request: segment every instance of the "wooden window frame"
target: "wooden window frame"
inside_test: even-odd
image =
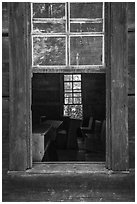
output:
[[[95,73],[104,73],[105,71],[105,59],[104,52],[105,48],[104,43],[105,45],[104,28],[105,21],[104,10],[104,4],[103,2],[102,11],[102,16],[101,21],[100,19],[96,19],[97,21],[98,22],[102,21],[103,27],[102,32],[70,32],[70,21],[74,22],[72,23],[76,22],[76,20],[76,19],[72,19],[70,17],[70,2],[61,2],[65,4],[65,16],[64,23],[66,20],[66,31],[63,33],[55,33],[49,34],[51,33],[39,34],[35,34],[31,33],[32,37],[32,72],[35,73],[66,73],[71,72],[90,73],[94,72]],[[65,37],[66,39],[66,65],[41,65],[37,66],[33,65],[33,37],[38,37]],[[70,38],[73,37],[86,37],[102,37],[102,65],[71,65],[70,62]],[[95,19],[87,19],[81,18],[83,19],[77,19],[79,22],[83,21],[85,22],[88,20],[89,22],[93,22],[94,20]],[[49,19],[42,19],[41,22],[49,22]],[[32,7],[32,2],[31,5],[31,17],[33,12]],[[32,23],[32,17],[31,20],[31,28],[33,24]],[[58,19],[53,19],[53,21],[60,20]]]
[[[71,88],[72,92],[69,92],[65,91],[65,87],[64,85],[63,98],[63,102],[64,100],[63,107],[63,116],[67,116],[65,115],[64,114],[64,105],[75,105],[73,106],[77,105],[75,106],[80,105],[82,106],[82,113],[83,111],[82,96],[82,77],[81,76],[81,80],[74,81],[73,79],[73,75],[81,75],[81,72],[80,74],[76,74],[72,73],[73,74],[63,74],[66,75],[72,75],[72,80],[67,80],[63,79],[63,86],[65,82],[71,82],[72,84],[72,90]],[[80,82],[81,83],[81,87],[80,92],[74,92],[73,85],[74,82]],[[67,103],[69,104],[65,103],[65,98],[72,98],[72,102],[71,104],[69,103]],[[74,100],[73,99],[76,98],[81,98],[81,103],[75,103],[73,102]],[[80,97],[74,97],[73,94],[75,93],[80,93],[81,95]],[[72,95],[72,97],[65,97],[65,93],[71,93]],[[76,118],[79,119],[83,119],[81,118]]]
[[[21,2],[11,2],[9,5],[9,60],[10,70],[9,74],[10,84],[10,120],[9,143],[9,170],[14,171],[24,171],[29,168],[32,168],[32,148],[31,115],[31,79],[32,75],[30,51],[31,47],[30,24],[30,4]],[[128,110],[128,96],[127,91],[128,87],[127,80],[128,75],[127,62],[128,55],[127,48],[127,3],[123,2],[114,3],[107,3],[107,23],[106,27],[107,33],[106,40],[106,50],[107,54],[106,67],[106,102],[107,100],[106,109],[106,151],[106,168],[116,171],[123,171],[129,169],[128,162]],[[92,70],[93,74],[96,70]]]

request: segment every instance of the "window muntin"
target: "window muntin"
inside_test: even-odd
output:
[[[104,7],[104,3],[93,3],[88,3],[32,3],[32,47],[33,57],[32,62],[33,62],[32,66],[40,68],[41,67],[46,69],[47,68],[54,67],[71,69],[76,68],[76,69],[96,66],[104,67]],[[56,41],[56,44],[54,48],[52,47],[50,53],[45,47],[45,51],[42,52],[42,46],[40,42],[38,51],[35,39],[41,36],[46,38],[50,38],[48,42],[52,41],[51,37],[55,37]],[[60,44],[57,39],[59,37],[66,40]],[[35,61],[35,59],[40,59],[43,58],[43,63],[42,60]],[[60,60],[62,52],[62,61]],[[56,59],[52,61],[51,59],[54,59],[54,56]],[[61,50],[58,53],[57,50]],[[51,58],[48,60],[47,58]]]
[[[81,119],[82,117],[82,102],[81,85],[81,74],[72,74],[68,75],[64,75],[64,116],[69,116],[73,118]]]

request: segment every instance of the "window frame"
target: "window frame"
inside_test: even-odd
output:
[[[33,3],[31,3],[31,30],[32,50],[32,72],[37,73],[63,73],[68,73],[72,72],[81,73],[92,73],[90,72],[99,73],[104,73],[105,71],[105,29],[104,31],[105,23],[105,5],[103,1],[102,4],[102,18],[94,19],[87,19],[81,18],[83,19],[77,18],[70,18],[70,4],[73,2],[61,2],[65,4],[65,17],[64,19],[60,18],[60,19],[49,18],[45,18],[44,21],[43,20],[43,18],[41,18],[43,22],[48,22],[53,20],[53,22],[61,20],[64,20],[65,24],[66,32],[62,33],[52,33],[33,34],[32,30],[33,24],[33,20],[32,16],[33,12]],[[66,57],[65,55],[66,65],[33,65],[33,37],[38,37],[36,36],[45,37],[64,37],[66,38],[66,42],[65,47],[66,47],[65,51]],[[70,38],[73,37],[86,37],[98,37],[98,36],[102,37],[102,65],[92,65],[94,64],[88,65],[72,65],[70,62]],[[86,21],[93,22],[102,22],[102,32],[70,32],[70,24],[72,23],[76,23],[77,21],[81,22],[82,20],[85,24]],[[34,1],[35,5],[37,2],[35,3]],[[57,3],[59,2],[54,2]]]
[[[64,106],[81,106],[82,108],[81,107],[82,111],[82,115],[83,117],[83,109],[82,96],[82,76],[81,74],[77,74],[73,73],[71,74],[64,74],[63,77],[63,88],[64,86],[63,91],[63,116],[67,116],[69,115],[65,115],[64,112]],[[74,92],[75,88],[74,90],[73,88],[73,83],[74,83],[76,82],[80,82],[81,84],[81,88],[79,90],[81,91],[77,92],[78,91]],[[72,84],[72,89],[68,89],[73,91],[68,92],[66,91],[65,90],[65,82],[71,82]],[[66,75],[72,75],[72,80],[65,80],[64,77]],[[80,75],[81,77],[81,79],[79,80],[73,80],[73,76],[76,75]],[[72,103],[65,103],[65,98],[72,98]],[[81,99],[81,103],[74,103],[74,99],[76,98],[80,98]],[[73,95],[75,93],[80,93],[81,95],[80,97],[73,97]],[[65,97],[65,93],[71,93],[72,95],[71,97]],[[77,117],[77,118],[74,119],[82,119],[82,117]],[[73,116],[69,116],[72,118],[73,118]]]

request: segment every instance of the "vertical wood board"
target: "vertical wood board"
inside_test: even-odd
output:
[[[127,47],[128,43],[127,42],[127,4],[125,3],[111,3],[111,14],[112,26],[111,49],[111,119],[112,141],[112,170],[128,170],[128,106],[127,87],[128,89],[127,80],[128,73],[127,66],[127,55],[128,57]]]
[[[27,92],[28,84],[27,85],[28,77],[28,72],[29,68],[27,65],[27,41],[26,28],[27,24],[26,19],[26,10],[25,3],[10,3],[9,6],[9,35],[10,41],[9,39],[10,51],[10,73],[9,71],[10,77],[10,133],[9,137],[10,147],[9,145],[10,151],[10,155],[9,170],[25,170],[28,166],[27,162],[28,152],[27,140],[28,134],[27,128],[29,115],[28,112],[28,107],[27,100],[29,100],[28,91]]]

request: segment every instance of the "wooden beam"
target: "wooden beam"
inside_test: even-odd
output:
[[[30,96],[30,90],[29,84],[30,74],[30,70],[28,62],[29,57],[28,54],[29,50],[28,49],[28,33],[27,15],[26,11],[27,3],[9,3],[9,48],[10,54],[9,52],[10,67],[9,71],[10,79],[10,121],[9,144],[9,149],[10,153],[9,158],[9,170],[24,170],[30,167],[30,165],[28,161],[29,149],[28,141],[30,137],[29,132],[30,134],[30,121],[29,123],[30,115],[30,102],[29,104]]]
[[[128,71],[128,53],[127,48],[128,44],[127,33],[127,3],[123,3],[119,2],[121,3],[111,3],[111,59],[111,126],[112,148],[112,170],[128,170],[128,134],[128,95],[127,97],[128,89],[127,81]]]

